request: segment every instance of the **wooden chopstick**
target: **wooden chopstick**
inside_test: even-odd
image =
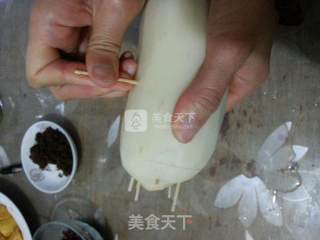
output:
[[[138,85],[138,82],[134,80],[124,79],[125,78],[120,78],[116,81],[130,84],[137,85]],[[78,75],[89,76],[88,72],[84,70],[75,70],[74,73]]]

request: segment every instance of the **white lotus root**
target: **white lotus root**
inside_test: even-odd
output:
[[[179,97],[195,77],[205,57],[206,46],[207,16],[208,4],[206,0],[161,0],[150,0],[147,4],[141,25],[139,65],[137,76],[139,83],[129,95],[126,110],[136,111],[133,119],[125,117],[121,132],[121,157],[123,166],[132,178],[129,185],[129,191],[132,191],[136,180],[136,189],[135,200],[139,200],[140,186],[149,191],[157,191],[168,189],[168,198],[172,198],[173,202],[172,208],[174,212],[180,189],[180,184],[191,179],[203,169],[209,160],[214,150],[223,116],[225,99],[217,111],[210,118],[204,126],[191,142],[187,144],[179,143],[172,134],[170,123],[164,127],[160,127],[152,122],[152,114],[162,116],[172,113]],[[128,129],[131,120],[135,129]],[[174,194],[172,191],[175,185]]]

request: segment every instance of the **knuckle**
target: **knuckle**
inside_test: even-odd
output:
[[[145,1],[146,0],[120,0],[122,1],[116,0],[111,0],[111,3],[114,8],[119,9],[119,11],[123,11],[124,10],[127,12],[136,14],[137,13],[141,10],[144,5]]]
[[[30,87],[34,89],[38,89],[42,87],[42,85],[41,85],[39,80],[36,75],[27,74],[27,80]]]
[[[254,72],[253,71],[252,75],[256,81],[256,82],[259,87],[261,85],[268,79],[269,75],[269,63],[265,62],[263,63],[261,63],[256,66]]]
[[[130,4],[131,9],[134,9],[135,14],[136,13],[140,11],[144,5],[145,1],[146,0],[133,0],[135,1],[130,0],[126,0],[127,3],[129,3],[128,5]]]
[[[268,78],[269,77],[270,67],[268,63],[264,63],[264,65],[263,63],[258,71],[260,74],[261,83],[265,82]]]
[[[51,89],[51,91],[53,95],[56,99],[60,101],[64,101],[67,100],[67,97],[60,92],[59,89]]]
[[[199,91],[196,101],[194,103],[196,108],[200,111],[209,112],[207,113],[212,113],[216,110],[220,103],[223,93],[216,88],[210,87],[212,88],[204,88]]]
[[[228,63],[236,61],[241,59],[244,57],[248,56],[252,51],[254,47],[254,45],[252,41],[247,38],[239,38],[225,37],[221,37],[217,39],[214,39],[216,40],[210,42],[208,49],[209,52],[213,53],[209,55],[215,56],[223,63]]]
[[[45,22],[50,26],[56,26],[57,24],[57,15],[55,14],[51,11],[49,11],[45,17]]]
[[[112,54],[118,56],[120,51],[120,45],[117,43],[116,43],[108,36],[103,35],[99,34],[94,34],[91,38],[88,47],[88,51],[92,51],[97,53],[106,54]]]

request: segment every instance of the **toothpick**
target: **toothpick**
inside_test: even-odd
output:
[[[169,186],[168,189],[168,199],[171,199],[172,187],[173,186]]]
[[[87,71],[81,70],[76,70],[73,72],[77,75],[89,76],[89,73]]]
[[[180,184],[179,182],[176,186],[175,192],[174,194],[173,201],[172,205],[171,212],[175,212],[176,207],[179,193],[180,191]]]
[[[117,81],[119,82],[126,83],[134,85],[138,85],[138,82],[134,80],[125,79],[121,78],[120,77]]]
[[[140,184],[141,183],[137,182],[136,187],[135,199],[134,200],[136,203],[139,199],[140,191]]]
[[[138,82],[134,80],[125,79],[123,78],[119,78],[117,81],[119,82],[126,83],[134,85],[138,85]],[[75,70],[74,72],[76,75],[89,76],[89,73],[87,71],[83,70]]]
[[[132,192],[133,187],[135,179],[132,177],[131,177],[128,189],[128,192]]]

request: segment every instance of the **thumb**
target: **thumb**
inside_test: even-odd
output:
[[[122,40],[125,33],[130,24],[139,13],[144,5],[144,0],[102,0],[98,1],[94,1],[93,12],[93,21],[92,32],[87,50],[86,61],[88,71],[90,76],[96,84],[102,87],[108,87],[114,83],[118,77],[119,61],[119,54]]]
[[[172,127],[173,133],[177,140],[183,143],[187,143],[192,140],[192,139],[212,114],[216,111],[232,77],[232,72],[229,73],[221,68],[213,67],[207,60],[202,66],[198,74],[191,84],[180,97],[175,107]],[[192,118],[188,117],[192,115]]]

